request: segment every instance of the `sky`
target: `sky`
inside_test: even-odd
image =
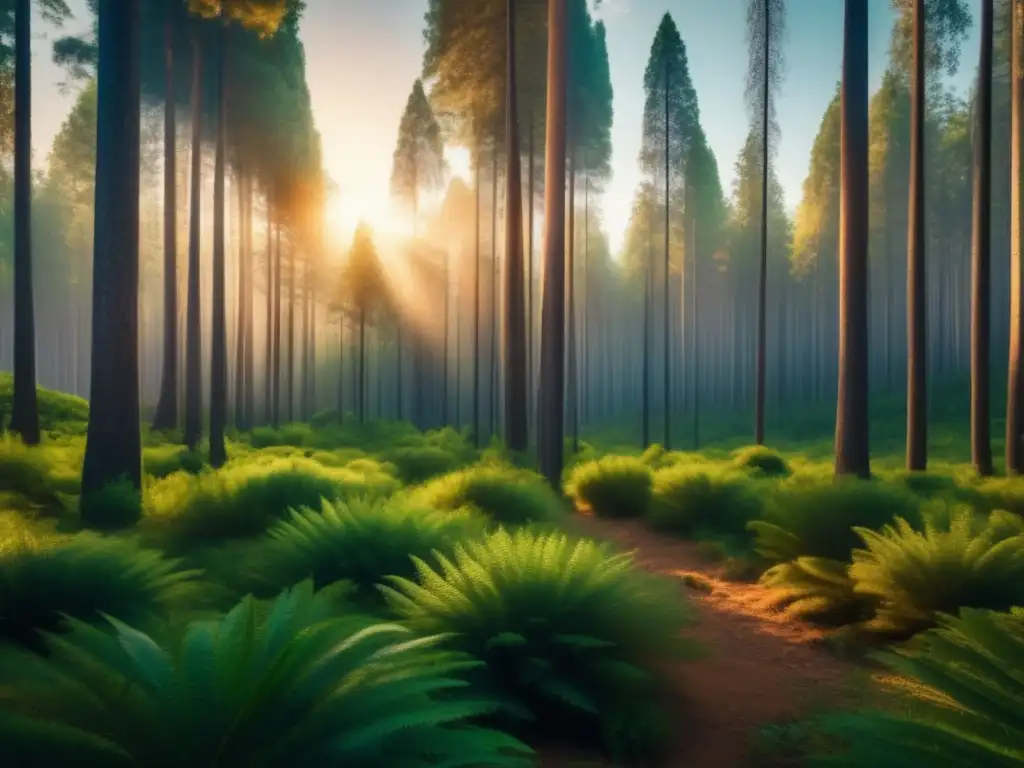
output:
[[[420,74],[423,49],[423,18],[427,0],[309,0],[301,32],[307,58],[307,74],[317,126],[322,136],[326,170],[340,188],[339,204],[348,218],[386,208],[391,162],[400,117],[413,82]],[[656,28],[665,12],[672,13],[686,46],[691,76],[698,96],[702,122],[719,165],[723,185],[728,195],[735,177],[734,164],[751,124],[743,101],[746,68],[745,15],[747,0],[605,0],[598,15],[606,20],[614,102],[612,177],[603,202],[605,225],[613,252],[621,246],[640,174],[637,165],[641,134],[643,99],[643,74]],[[776,99],[781,133],[775,167],[790,211],[798,205],[814,139],[841,72],[843,0],[787,0],[784,80]],[[50,60],[50,46],[58,33],[37,19],[33,36],[34,82],[33,142],[35,165],[43,167],[53,139],[73,103],[74,94],[60,88],[63,76]],[[871,24],[869,44],[872,91],[878,86],[887,61],[892,19],[889,0],[869,0]],[[976,22],[964,44],[960,71],[948,82],[964,93],[976,70],[980,0],[967,0]],[[84,0],[68,0],[76,16],[64,32],[81,32],[88,24]],[[464,170],[465,154],[455,150],[450,154],[453,171]]]

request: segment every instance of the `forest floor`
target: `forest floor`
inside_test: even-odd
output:
[[[861,665],[843,660],[827,647],[825,632],[766,608],[766,588],[725,579],[722,566],[703,554],[695,542],[663,537],[650,531],[639,521],[578,516],[574,523],[579,532],[634,552],[638,563],[652,571],[684,582],[696,615],[696,622],[686,633],[703,648],[699,659],[679,662],[665,672],[675,701],[671,745],[665,768],[771,768],[792,764],[784,754],[762,755],[757,753],[758,735],[764,726],[791,724],[808,715],[854,703],[870,688],[868,671]],[[544,751],[538,764],[544,768],[626,768],[586,755]]]

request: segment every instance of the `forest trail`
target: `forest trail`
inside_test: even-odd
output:
[[[700,658],[675,664],[665,672],[678,699],[676,723],[673,728],[673,742],[667,768],[698,768],[771,767],[760,761],[750,762],[751,748],[761,726],[790,721],[826,707],[836,707],[862,690],[861,669],[832,655],[821,644],[824,632],[770,610],[765,606],[766,590],[758,585],[731,582],[723,578],[721,565],[710,561],[693,542],[659,536],[637,521],[609,520],[580,516],[572,524],[579,532],[634,552],[637,562],[650,571],[685,580],[697,621],[686,633],[704,648]],[[540,763],[543,768],[611,768],[610,764],[578,756],[544,754]]]

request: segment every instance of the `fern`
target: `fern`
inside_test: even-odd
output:
[[[357,765],[366,768],[420,767],[442,765],[466,768],[527,767],[527,749],[512,737],[466,724],[494,709],[493,702],[452,694],[466,685],[458,675],[472,664],[435,648],[440,638],[418,638],[394,623],[373,625],[334,616],[333,602],[306,582],[265,605],[248,597],[219,621],[193,623],[170,648],[112,618],[113,633],[72,620],[73,633],[53,640],[56,652],[49,663],[25,657],[0,656],[0,670],[9,682],[0,701],[0,739],[11,754],[43,762],[9,762],[5,765],[57,764],[75,749],[75,765],[167,767],[192,766],[322,766]]]
[[[924,532],[917,532],[903,518],[877,532],[858,528],[866,549],[854,551],[850,574],[858,593],[880,600],[877,616],[867,627],[883,633],[904,636],[935,625],[938,613],[955,613],[961,606],[1005,610],[1012,606],[1024,604],[1024,535],[1009,535],[1005,520],[998,515],[987,523],[968,507],[952,509],[946,525],[939,526],[935,519],[926,519]]]
[[[760,583],[770,589],[774,605],[782,609],[790,615],[807,620],[836,625],[847,624],[866,620],[871,617],[875,602],[871,597],[857,593],[847,571],[848,567],[845,563],[821,558],[800,557],[790,562],[777,564],[762,575]]]
[[[308,509],[292,512],[289,520],[279,523],[269,532],[267,540],[253,555],[253,566],[246,579],[248,585],[273,594],[311,577],[318,588],[342,580],[352,581],[362,599],[380,599],[380,593],[372,587],[388,575],[412,576],[416,573],[410,555],[429,559],[433,550],[448,552],[456,541],[478,530],[477,522],[468,513],[445,513],[416,507],[397,500],[355,500],[333,504],[324,501],[321,513]]]
[[[824,731],[839,738],[846,746],[842,753],[816,756],[812,764],[884,768],[919,765],[931,768],[999,768],[1024,764],[1024,642],[1024,611],[1005,614],[966,608],[958,618],[943,616],[940,627],[922,634],[911,645],[879,657],[890,669],[904,676],[903,688],[911,692],[902,711],[845,713],[823,719]]]
[[[394,609],[414,628],[427,634],[449,634],[451,646],[485,662],[475,682],[502,699],[506,716],[528,721],[551,734],[576,726],[589,728],[624,702],[642,702],[653,691],[652,664],[688,648],[679,635],[690,615],[680,596],[670,585],[635,569],[630,555],[611,555],[606,548],[590,540],[573,541],[561,533],[508,532],[501,529],[486,539],[458,545],[452,558],[439,555],[436,569],[417,559],[418,580],[390,577],[391,587],[382,587]],[[603,723],[607,730],[629,732],[623,723]],[[647,713],[637,704],[630,715],[641,720]]]
[[[39,651],[44,650],[40,631],[59,631],[63,625],[62,614],[84,621],[95,621],[104,613],[135,623],[150,622],[170,608],[198,605],[200,596],[209,597],[212,587],[199,581],[200,572],[180,569],[180,561],[166,558],[159,552],[140,548],[132,541],[82,533],[49,547],[19,547],[0,554],[0,641],[5,639]]]

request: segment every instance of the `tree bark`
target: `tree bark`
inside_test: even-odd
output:
[[[152,426],[155,431],[176,429],[178,421],[178,299],[177,256],[177,205],[176,170],[177,166],[174,57],[174,26],[170,17],[165,21],[164,92],[164,204],[163,217],[164,253],[163,362],[160,394]]]
[[[868,247],[868,15],[867,0],[846,0],[845,11],[841,116],[842,123],[841,152],[841,209],[839,300],[839,374],[835,450],[835,471],[837,475],[855,475],[867,478],[870,474],[868,415]]]
[[[1024,372],[1021,359],[1024,352],[1024,285],[1022,281],[1021,227],[1024,210],[1021,195],[1021,155],[1024,126],[1021,120],[1022,101],[1024,101],[1024,84],[1020,64],[1022,51],[1021,10],[1015,1],[1011,5],[1011,68],[1012,86],[1011,109],[1011,203],[1010,220],[1011,224],[1010,273],[1010,334],[1005,449],[1006,473],[1019,474],[1024,470],[1024,447],[1021,442],[1024,428]]]
[[[191,183],[186,342],[185,443],[190,450],[197,450],[202,430],[202,365],[200,246],[201,226],[202,110],[203,54],[199,28],[197,23],[193,32],[193,72],[191,100],[192,137],[191,156]]]
[[[477,140],[475,170],[475,233],[474,286],[473,368],[473,431],[474,443],[477,448],[482,447],[481,422],[480,364],[480,273],[481,251],[481,176],[482,144],[481,137],[478,131]]]
[[[670,339],[670,302],[669,298],[670,270],[670,130],[669,95],[671,72],[668,56],[666,59],[665,69],[664,100],[665,139],[664,143],[665,157],[665,188],[664,263],[665,268],[663,292],[664,314],[663,339],[663,427],[664,431],[663,444],[665,450],[670,450],[671,440],[671,362]]]
[[[914,0],[914,32],[913,59],[914,69],[911,99],[911,126],[909,212],[907,272],[907,300],[908,344],[906,466],[909,471],[925,471],[927,459],[927,410],[926,387],[927,364],[926,329],[927,321],[925,255],[925,188],[924,167],[925,73],[925,17],[924,0]]]
[[[540,422],[541,428],[538,443],[539,468],[553,488],[560,488],[563,465],[564,398],[565,270],[565,198],[567,45],[566,34],[566,0],[548,0],[548,70],[545,178],[545,216],[543,308],[541,350]]]
[[[215,468],[223,465],[227,459],[224,433],[227,419],[227,356],[225,255],[226,215],[225,186],[227,142],[227,62],[228,30],[225,18],[218,24],[216,45],[217,61],[217,129],[214,182],[212,292],[210,438],[210,464]]]
[[[139,43],[140,13],[138,3],[123,5],[117,0],[101,0],[99,7],[98,119],[97,123],[93,289],[93,314],[91,396],[81,490],[81,521],[85,527],[107,527],[128,522],[109,518],[109,508],[99,492],[110,483],[125,480],[140,493],[142,478],[138,340],[140,92]]]
[[[993,474],[990,428],[990,317],[991,283],[990,267],[992,94],[993,0],[982,0],[982,13],[976,121],[974,144],[972,237],[972,256],[971,391],[971,446],[972,462],[979,474],[985,476]]]
[[[765,437],[765,404],[767,335],[766,324],[768,224],[769,172],[769,73],[770,65],[770,0],[764,0],[765,46],[763,67],[762,120],[762,186],[757,313],[757,339],[755,395],[755,444],[763,445]]]
[[[14,368],[13,396],[10,430],[19,434],[25,444],[33,445],[40,443],[40,434],[37,397],[34,292],[32,268],[33,253],[31,237],[32,221],[31,136],[32,108],[31,55],[31,0],[18,0],[15,9],[15,120],[14,225]]]

